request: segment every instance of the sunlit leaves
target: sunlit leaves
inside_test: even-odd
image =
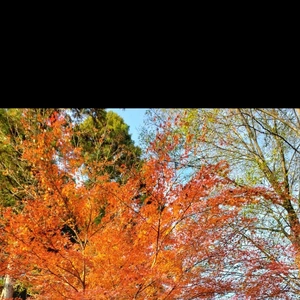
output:
[[[286,199],[273,190],[260,187],[248,187],[229,178],[230,164],[223,160],[213,163],[202,162],[191,176],[182,180],[178,173],[181,167],[188,164],[194,133],[188,133],[183,139],[179,132],[172,132],[171,125],[181,120],[171,118],[161,123],[156,133],[156,138],[148,147],[148,159],[138,168],[127,168],[126,164],[120,164],[119,175],[127,178],[121,182],[112,178],[108,167],[112,166],[112,160],[95,160],[85,153],[89,144],[79,147],[74,141],[74,134],[83,137],[102,137],[91,119],[75,130],[66,120],[65,116],[56,114],[49,119],[37,114],[37,121],[48,126],[46,130],[35,131],[34,121],[24,118],[24,134],[36,133],[19,145],[22,160],[30,165],[35,184],[26,186],[27,194],[21,201],[19,209],[1,207],[1,241],[3,248],[1,255],[1,272],[12,276],[28,287],[36,299],[76,299],[80,300],[115,299],[219,299],[223,297],[280,297],[290,299],[299,292],[299,280],[294,248],[288,244],[290,232],[285,232],[284,217],[277,217],[284,212],[276,210]],[[266,206],[269,210],[263,224],[271,224],[274,231],[266,235],[260,221],[262,216],[257,214],[258,208]],[[184,118],[184,130],[188,129],[195,116],[193,111]],[[218,116],[216,112],[206,117],[207,126],[215,121]],[[277,239],[283,235],[285,240],[277,244]],[[114,127],[123,126],[115,120]],[[174,153],[178,161],[174,164]]]

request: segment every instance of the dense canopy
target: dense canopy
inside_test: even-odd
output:
[[[149,109],[142,134],[144,148],[136,147],[128,131],[128,127],[120,116],[104,109],[68,109],[48,108],[44,109],[0,109],[0,246],[0,276],[1,298],[76,300],[119,299],[213,299],[297,299],[300,295],[300,253],[299,184],[300,114],[298,109]]]

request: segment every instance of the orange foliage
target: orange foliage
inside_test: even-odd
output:
[[[130,173],[129,180],[123,184],[110,181],[108,177],[97,175],[98,166],[89,165],[89,171],[84,167],[85,159],[78,149],[73,148],[70,140],[72,129],[64,126],[64,120],[58,118],[49,125],[53,129],[37,134],[34,140],[27,140],[22,144],[23,158],[33,165],[37,185],[29,188],[28,198],[23,200],[23,210],[17,214],[10,208],[5,209],[1,222],[4,229],[2,237],[7,243],[2,257],[11,268],[4,271],[29,286],[36,299],[76,299],[80,300],[115,299],[211,299],[215,296],[233,292],[255,296],[262,288],[257,282],[247,289],[246,282],[259,267],[260,257],[240,245],[234,224],[243,224],[251,229],[252,219],[242,218],[240,211],[243,205],[257,202],[258,196],[268,196],[267,191],[238,187],[226,177],[228,166],[224,161],[214,165],[203,166],[189,182],[177,182],[174,166],[170,162],[169,150],[174,148],[167,136],[160,135],[152,149],[156,154],[144,164],[141,170],[123,170]],[[74,242],[61,230],[65,226],[72,230]],[[90,177],[91,183],[87,184],[77,179],[79,175]],[[244,274],[237,275],[240,269],[231,266],[243,264]],[[59,163],[54,163],[59,150]],[[279,266],[269,265],[271,271]]]

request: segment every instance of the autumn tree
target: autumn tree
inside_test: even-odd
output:
[[[300,224],[299,214],[300,194],[299,190],[300,148],[299,140],[300,130],[300,109],[265,109],[155,109],[148,111],[148,123],[143,132],[144,139],[147,144],[152,140],[163,123],[169,122],[168,132],[179,140],[179,144],[172,153],[172,161],[183,174],[191,176],[197,171],[202,164],[213,163],[223,160],[230,162],[231,169],[230,177],[235,179],[239,184],[254,187],[265,187],[273,191],[274,197],[268,199],[262,198],[258,203],[244,206],[243,211],[244,217],[256,217],[256,222],[251,224],[251,228],[239,222],[232,224],[241,237],[240,242],[256,250],[256,256],[264,259],[258,269],[253,264],[253,271],[245,273],[245,284],[241,285],[243,294],[257,297],[254,295],[268,296],[266,280],[275,282],[284,278],[285,284],[278,284],[275,290],[281,291],[285,297],[292,295],[299,295],[299,267],[300,252],[299,235]],[[185,143],[189,144],[189,153],[187,162],[182,163],[179,156]],[[285,268],[281,269],[287,261],[294,271],[287,274]],[[277,268],[277,275],[272,274],[272,268]],[[257,280],[262,276],[264,280]]]
[[[113,113],[109,114],[103,109],[78,109],[74,108],[70,109],[54,108],[36,108],[32,109],[0,109],[0,153],[1,157],[0,174],[1,193],[0,204],[5,207],[9,206],[17,214],[21,213],[23,206],[22,200],[34,197],[32,193],[36,194],[40,192],[38,182],[35,175],[35,167],[30,161],[23,158],[24,146],[28,140],[32,142],[40,134],[44,134],[52,130],[52,126],[59,118],[63,117],[65,121],[64,128],[70,124],[76,124],[72,136],[72,145],[77,147],[80,145],[84,151],[84,155],[90,159],[85,161],[88,163],[94,160],[106,160],[105,168],[110,168],[110,178],[116,180],[118,176],[117,171],[118,168],[113,165],[124,163],[129,166],[131,164],[137,164],[139,160],[140,149],[135,146],[128,132],[128,127],[118,115]],[[53,142],[52,147],[56,148],[56,157],[51,160],[51,163],[55,165],[59,162],[59,157],[63,155]],[[12,284],[10,280],[5,280],[5,284],[10,288],[4,294],[12,295]],[[65,224],[62,230],[70,233],[71,229]],[[3,238],[1,244],[3,250],[6,242]],[[27,120],[26,126],[22,120],[26,116]],[[66,175],[63,180],[70,180]],[[100,208],[99,215],[103,213]]]
[[[224,159],[216,163],[204,163],[189,178],[181,177],[179,166],[189,163],[191,144],[181,139],[181,134],[172,132],[175,124],[170,121],[161,124],[148,148],[148,157],[140,168],[119,166],[117,172],[128,180],[111,180],[108,160],[96,160],[85,154],[84,147],[77,147],[73,140],[78,128],[67,120],[64,115],[58,115],[53,122],[41,116],[44,123],[49,123],[50,129],[39,132],[31,139],[24,140],[20,145],[21,160],[30,164],[35,184],[27,187],[29,193],[21,201],[22,209],[17,212],[10,206],[1,207],[1,237],[5,244],[5,251],[1,252],[1,267],[7,267],[4,272],[13,278],[22,278],[34,299],[175,299],[219,299],[232,296],[251,296],[255,299],[268,298],[290,299],[299,294],[299,285],[294,262],[287,258],[292,257],[293,248],[282,244],[276,245],[265,236],[256,234],[257,217],[249,210],[262,202],[280,201],[275,190],[265,187],[250,187],[230,178],[231,167]],[[25,135],[33,130],[28,118],[25,114],[20,120],[23,125]],[[176,151],[178,162],[175,169],[172,155]],[[60,230],[66,226],[73,231],[68,233]]]

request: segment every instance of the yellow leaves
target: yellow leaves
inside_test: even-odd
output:
[[[138,238],[143,238],[147,236],[148,231],[146,230],[140,230],[138,233]]]

